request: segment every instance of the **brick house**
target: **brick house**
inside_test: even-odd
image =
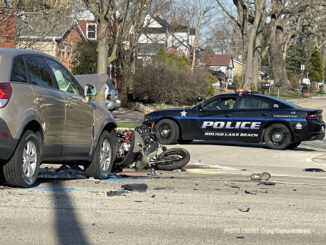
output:
[[[14,4],[10,1],[1,1],[0,6],[0,47],[5,48],[15,48],[16,46],[16,26],[17,18],[15,14],[16,9],[16,5]]]
[[[16,27],[17,29],[17,48],[26,48],[40,51],[46,53],[55,57],[63,63],[67,68],[71,69],[72,65],[72,50],[78,42],[84,41],[88,41],[78,21],[73,18],[68,18],[63,20],[51,19],[44,20],[39,17],[32,16],[24,20],[18,19]]]
[[[199,65],[201,68],[212,72],[212,73],[221,72],[225,74],[226,79],[232,79],[233,77],[234,62],[233,58],[231,54],[202,54],[200,58]]]

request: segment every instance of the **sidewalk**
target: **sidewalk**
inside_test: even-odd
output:
[[[119,108],[119,110],[113,111],[112,114],[117,122],[124,123],[129,123],[140,124],[143,122],[145,113],[140,112],[138,111],[134,111],[128,108],[122,107],[124,108]]]

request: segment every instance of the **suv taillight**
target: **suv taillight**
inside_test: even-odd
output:
[[[0,83],[0,108],[1,108],[5,107],[8,103],[10,99],[12,92],[12,88],[10,84],[11,83]]]

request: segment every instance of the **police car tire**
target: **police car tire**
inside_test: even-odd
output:
[[[158,170],[173,171],[171,170],[179,169],[183,168],[190,160],[190,154],[186,149],[180,148],[170,148],[172,149],[168,149],[160,154],[157,158],[158,161],[167,161],[167,163],[162,163],[155,165],[155,169]],[[172,161],[171,163],[171,159],[177,159],[179,160]]]
[[[160,143],[164,145],[175,144],[176,144],[178,139],[179,139],[179,131],[180,131],[178,126],[177,123],[172,120],[168,119],[163,119],[156,124],[155,128],[158,133],[157,138],[159,142]],[[161,134],[161,129],[166,129],[169,131],[169,135],[166,137],[162,137]]]
[[[298,147],[301,143],[301,141],[297,141],[299,142],[294,142],[289,145],[288,148],[289,149],[294,149]]]
[[[291,133],[289,129],[286,125],[282,124],[273,124],[268,127],[267,128],[264,133],[264,141],[267,146],[271,149],[275,149],[282,150],[288,148],[291,143],[292,139],[292,137]],[[273,131],[280,131],[285,135],[281,136],[285,138],[279,143],[273,141],[271,136],[272,136]]]

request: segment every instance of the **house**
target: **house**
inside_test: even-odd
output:
[[[72,50],[77,43],[81,41],[89,41],[78,22],[74,17],[70,17],[62,19],[59,19],[55,17],[51,17],[45,18],[33,15],[28,17],[27,15],[18,19],[16,24],[17,38],[16,48],[26,48],[40,51],[46,53],[55,57],[63,63],[67,68],[71,69],[72,65]]]
[[[72,50],[79,41],[97,40],[97,29],[95,20],[88,20],[81,19],[79,23],[73,15],[66,17],[48,14],[49,15],[37,15],[34,13],[24,13],[24,12],[17,14],[16,1],[1,1],[0,6],[0,47],[7,48],[24,48],[38,50],[53,56],[59,60],[71,70],[72,64]]]
[[[199,65],[201,68],[210,71],[213,75],[221,72],[225,74],[225,78],[228,79],[232,79],[233,77],[234,62],[233,58],[231,54],[202,54],[200,58]]]
[[[144,23],[143,30],[138,42],[137,49],[138,59],[147,59],[156,55],[160,48],[171,49],[176,49],[180,51],[188,57],[190,57],[192,48],[194,42],[195,36],[195,29],[188,26],[180,25],[173,26],[164,19],[158,14],[152,15],[146,15]]]
[[[1,1],[0,4],[0,21],[1,19],[0,26],[0,47],[5,48],[15,48],[16,46],[16,25],[17,17],[15,14],[16,9],[16,5],[12,3],[14,2],[8,1]]]

